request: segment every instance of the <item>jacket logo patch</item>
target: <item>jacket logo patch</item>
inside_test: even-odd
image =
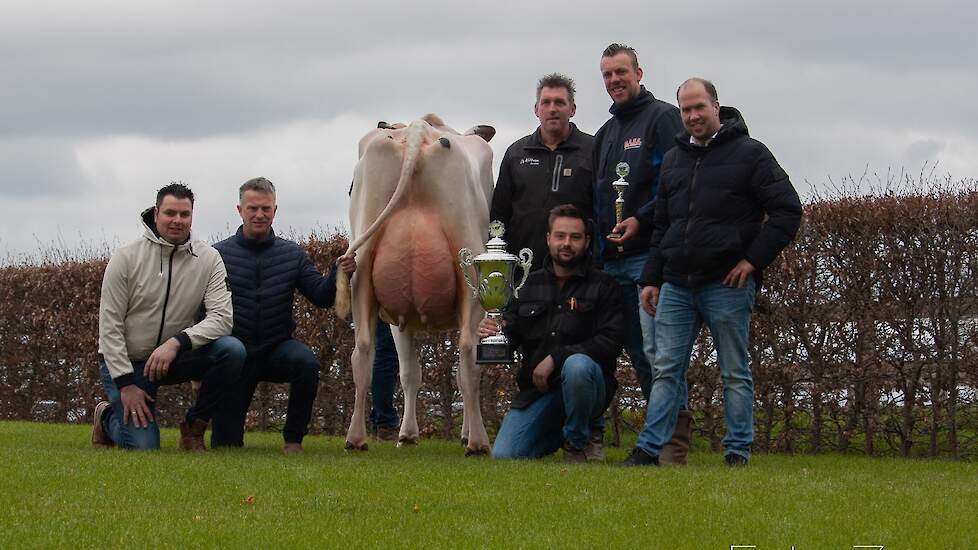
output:
[[[563,171],[563,175],[564,177],[568,177],[572,176],[572,169],[570,168],[565,168]]]
[[[642,137],[635,137],[633,138],[625,139],[623,149],[626,150],[638,148],[642,146]]]
[[[535,158],[530,157],[526,157],[520,160],[520,165],[528,164],[531,166],[536,166],[540,165],[540,160]]]

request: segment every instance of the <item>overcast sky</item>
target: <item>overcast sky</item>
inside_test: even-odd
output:
[[[280,208],[275,227],[300,233],[344,225],[358,139],[379,121],[408,121],[434,111],[459,131],[484,122],[499,131],[492,143],[497,162],[509,144],[537,127],[532,108],[536,79],[557,70],[577,80],[577,126],[591,134],[607,119],[610,102],[599,76],[600,51],[613,41],[636,47],[648,89],[673,104],[676,85],[691,75],[713,79],[722,103],[740,108],[753,136],[768,144],[804,198],[830,179],[903,168],[918,173],[926,161],[956,179],[978,177],[978,41],[973,37],[978,8],[971,2],[924,1],[716,2],[409,2],[85,1],[5,0],[0,15],[0,191],[3,206],[0,258],[15,259],[41,247],[116,244],[136,237],[138,211],[152,203],[157,188],[180,179],[197,192],[194,232],[202,238],[220,238],[237,227],[236,189],[244,180],[261,175],[276,183]]]

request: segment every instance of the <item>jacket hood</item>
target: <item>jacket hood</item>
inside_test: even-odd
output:
[[[749,136],[747,125],[738,109],[727,106],[720,106],[720,114],[721,127],[715,138],[711,141],[707,147],[723,143],[742,136],[747,137]],[[705,148],[690,143],[691,135],[685,130],[676,135],[677,144],[688,150],[700,150]]]
[[[162,247],[175,247],[179,250],[187,250],[191,255],[196,256],[193,250],[193,233],[189,235],[187,241],[179,245],[174,245],[160,236],[156,230],[153,214],[154,207],[149,207],[140,214],[140,222],[142,226],[143,236],[149,241]]]
[[[641,84],[639,94],[634,98],[625,103],[620,106],[614,102],[609,109],[609,113],[618,118],[628,118],[637,112],[641,110],[648,104],[656,100],[654,95]]]

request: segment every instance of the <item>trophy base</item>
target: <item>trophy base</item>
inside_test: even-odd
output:
[[[515,362],[513,351],[507,343],[481,343],[476,345],[476,364],[505,364]]]

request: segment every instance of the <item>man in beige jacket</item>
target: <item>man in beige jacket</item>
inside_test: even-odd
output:
[[[95,406],[92,446],[134,449],[158,449],[160,444],[159,428],[153,416],[158,386],[201,381],[196,403],[187,411],[185,420],[180,425],[182,450],[204,451],[203,436],[209,421],[224,399],[227,391],[240,375],[246,352],[241,342],[230,336],[233,316],[231,296],[224,264],[218,252],[205,242],[191,239],[194,194],[181,183],[171,183],[158,191],[155,207],[142,212],[143,236],[114,252],[103,277],[99,317],[99,364],[101,381],[109,400]],[[204,312],[203,320],[196,322],[201,306]]]

